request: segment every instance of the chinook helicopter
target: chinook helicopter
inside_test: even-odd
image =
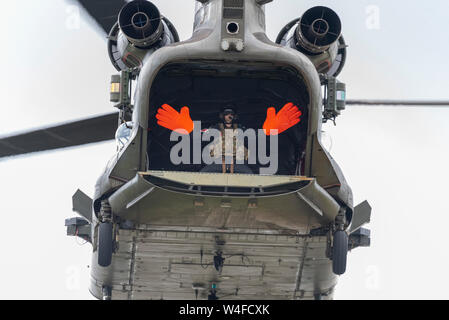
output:
[[[369,232],[361,227],[369,221],[370,209],[368,203],[353,206],[351,191],[337,165],[321,144],[320,127],[323,121],[334,120],[344,108],[344,85],[336,80],[346,60],[346,45],[341,34],[340,21],[334,12],[324,7],[313,8],[283,28],[275,44],[266,37],[264,27],[264,5],[271,1],[233,1],[211,0],[197,2],[193,37],[185,42],[179,42],[176,29],[167,18],[162,17],[154,5],[146,1],[109,1],[107,9],[94,1],[80,1],[94,17],[112,16],[110,23],[98,18],[108,33],[108,50],[113,64],[121,74],[112,78],[111,99],[120,111],[118,113],[0,140],[2,157],[111,139],[115,133],[122,145],[99,179],[93,201],[79,190],[74,196],[74,209],[83,217],[66,220],[68,234],[91,241],[93,248],[91,293],[99,299],[190,299],[194,298],[283,299],[331,298],[339,275],[345,272],[347,249],[369,245]],[[292,100],[302,111],[302,121],[292,129],[292,137],[299,137],[292,151],[279,155],[295,161],[283,164],[284,173],[269,176],[226,173],[199,173],[199,167],[179,167],[171,164],[168,156],[170,131],[156,124],[156,115],[161,105],[168,103],[177,108],[188,104],[193,118],[211,124],[222,106],[230,101],[237,105],[241,121],[249,127],[259,128],[269,105],[280,107]],[[137,82],[133,105],[131,89],[132,80]]]

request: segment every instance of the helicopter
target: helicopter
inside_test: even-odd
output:
[[[360,227],[369,220],[369,206],[365,203],[358,207],[353,207],[350,201],[350,189],[345,183],[336,165],[329,156],[325,150],[314,149],[311,145],[304,156],[315,154],[318,159],[322,158],[316,166],[322,168],[327,164],[329,169],[335,167],[333,174],[338,181],[327,183],[325,179],[333,178],[319,175],[320,168],[314,169],[314,164],[305,162],[303,171],[291,175],[294,179],[285,176],[261,177],[252,177],[247,179],[261,179],[253,183],[266,186],[249,192],[262,194],[240,195],[236,197],[231,196],[230,188],[254,188],[254,184],[241,184],[235,180],[226,190],[224,185],[219,185],[224,191],[217,191],[215,183],[210,184],[209,180],[230,179],[235,178],[229,174],[220,178],[215,175],[211,178],[201,174],[201,183],[195,183],[187,187],[185,181],[191,180],[195,181],[197,173],[189,173],[146,168],[146,156],[141,157],[140,164],[129,162],[136,161],[135,153],[137,148],[135,141],[142,139],[140,128],[148,129],[148,124],[138,118],[135,110],[149,110],[148,105],[140,105],[137,101],[134,106],[129,105],[130,95],[126,88],[132,78],[136,77],[138,82],[145,78],[145,72],[149,72],[149,67],[145,67],[145,63],[140,67],[126,65],[126,63],[132,64],[139,61],[139,46],[131,46],[127,49],[136,51],[129,54],[125,63],[123,56],[118,60],[113,55],[119,52],[119,38],[124,39],[125,22],[122,30],[119,23],[110,29],[108,45],[116,67],[122,72],[120,78],[116,77],[113,87],[120,88],[115,94],[120,93],[117,103],[120,115],[110,115],[62,127],[55,128],[54,132],[48,130],[40,137],[36,131],[26,136],[21,136],[9,138],[2,140],[2,151],[6,151],[2,156],[7,156],[26,152],[44,150],[39,148],[63,147],[70,145],[78,145],[84,143],[86,137],[64,137],[60,132],[65,129],[69,132],[76,132],[73,128],[78,126],[86,130],[93,130],[89,136],[89,141],[98,141],[110,139],[113,135],[117,128],[117,118],[120,118],[120,124],[131,131],[130,137],[123,147],[118,153],[114,162],[109,168],[107,174],[100,179],[99,187],[107,190],[100,190],[98,195],[92,201],[80,192],[74,195],[74,207],[85,218],[67,221],[69,233],[92,241],[94,246],[93,269],[93,283],[90,291],[98,298],[118,298],[122,297],[135,298],[149,297],[156,298],[189,298],[196,294],[203,298],[210,294],[209,288],[213,288],[218,296],[223,292],[236,291],[236,281],[240,282],[239,293],[231,296],[235,298],[261,297],[261,292],[265,292],[267,287],[272,288],[267,292],[274,293],[283,285],[277,280],[284,280],[286,285],[292,285],[294,289],[279,290],[283,293],[268,297],[318,298],[331,297],[336,280],[336,275],[344,272],[346,249],[348,244],[354,247],[367,244],[369,239],[368,232]],[[265,210],[263,202],[271,197],[278,197],[277,202],[284,195],[299,197],[301,202],[310,206],[309,210],[323,213],[319,216],[324,217],[325,223],[315,222],[301,232],[301,223],[297,226],[298,230],[292,233],[292,224],[288,222],[283,226],[279,226],[273,230],[264,225],[255,229],[237,230],[227,226],[223,228],[201,226],[201,223],[195,222],[193,226],[186,223],[179,229],[179,222],[168,226],[151,219],[147,221],[128,217],[135,215],[142,215],[142,208],[159,206],[145,197],[154,193],[158,199],[169,198],[179,195],[177,201],[182,202],[185,197],[185,204],[177,204],[181,207],[188,207],[203,220],[208,208],[221,208],[225,211],[232,211],[234,204],[241,207],[244,199],[248,202],[247,207],[255,212],[259,208]],[[344,92],[344,87],[333,79],[344,64],[345,53],[346,48],[341,36],[338,43],[334,42],[324,51],[338,48],[335,69],[325,76],[320,77],[311,58],[290,46],[287,34],[290,31],[295,33],[297,21],[286,26],[284,36],[279,35],[279,45],[270,44],[279,52],[286,51],[286,55],[290,55],[302,63],[307,71],[304,77],[309,81],[315,84],[315,99],[310,98],[318,106],[314,116],[316,121],[308,121],[308,131],[314,132],[311,125],[318,127],[322,120],[332,120],[342,109],[344,101],[326,97],[324,113],[320,111],[321,104],[320,94],[322,85],[330,92]],[[215,58],[206,59],[207,68],[202,68],[200,62],[197,66],[195,59],[201,60],[208,55],[201,51],[189,58],[195,65],[196,78],[209,77],[215,72],[217,78],[223,77],[228,79],[234,74],[241,72],[242,65],[246,66],[243,73],[249,79],[254,79],[250,76],[257,73],[257,66],[247,66],[240,61],[239,54],[249,54],[244,59],[251,59],[251,37],[245,38],[243,49],[239,52],[239,35],[234,32],[236,25],[240,27],[245,26],[249,31],[253,27],[251,23],[255,24],[260,32],[256,32],[263,40],[263,29],[258,22],[233,17],[231,21],[227,21],[226,28],[233,27],[233,29],[224,29],[224,34],[229,37],[232,49],[229,53],[220,46],[211,51],[210,56]],[[170,43],[163,47],[149,49],[152,58],[148,54],[148,59],[158,59],[158,52],[165,57],[166,51],[177,46],[176,33],[168,20],[159,18],[152,6],[150,11],[143,11],[142,17],[156,17],[149,20],[160,22],[165,36],[158,35]],[[279,287],[271,287],[272,283],[263,279],[270,278],[269,266],[275,256],[280,261],[276,267],[280,273],[290,257],[295,261],[295,266],[300,269],[299,278],[289,279],[284,278],[275,280]],[[153,278],[158,274],[164,277],[168,274],[172,276],[180,275],[195,278],[187,287],[182,287],[178,290],[171,291],[170,288],[163,288],[164,284],[180,287],[179,283],[185,284],[184,280],[180,282],[166,278],[160,282]],[[214,12],[221,12],[222,1],[211,1],[198,4],[197,16],[201,17],[202,13],[206,17]],[[165,69],[163,76],[170,77],[181,77],[192,74],[193,70],[183,69],[188,67],[176,65],[173,69]],[[221,17],[202,21],[200,17],[196,26],[196,31],[200,34],[206,30],[217,30],[209,26],[221,21]],[[142,279],[139,273],[144,274],[148,271],[141,269],[147,267],[151,269],[158,267],[159,259],[164,257],[163,251],[169,253],[168,264],[161,263],[161,269],[153,274],[149,274],[148,280]],[[241,2],[249,18],[251,10],[260,10],[266,1],[249,2]],[[281,73],[286,72],[285,76],[287,80],[291,71],[274,69],[263,64],[263,59],[255,57],[253,62],[258,60],[263,66],[263,77],[267,76],[267,69],[272,73]],[[318,128],[314,134],[309,134],[311,141],[315,141],[316,147],[320,146]],[[122,273],[128,271],[133,279],[127,283],[117,275]],[[332,208],[319,208],[323,205],[318,198],[322,196]],[[286,241],[286,251],[283,256],[281,246],[274,241]],[[262,250],[259,256],[250,254],[247,248]],[[120,261],[131,254],[131,269],[128,269],[128,261]],[[225,65],[215,60],[217,56],[224,56]],[[136,6],[136,2],[132,2],[123,7],[130,9]],[[304,15],[303,19],[307,18],[309,14],[314,16],[314,9]],[[320,14],[329,13],[328,9],[320,8]],[[159,210],[163,209],[169,202],[161,203]],[[236,1],[231,3],[229,9],[235,9]],[[302,103],[297,105],[312,105],[312,102],[305,103],[297,98]],[[345,208],[344,213],[340,212],[340,208],[344,202]],[[274,251],[274,256],[264,256],[270,251]],[[156,219],[164,219],[166,212],[160,217],[152,217]],[[228,72],[221,73],[217,71],[229,68]],[[268,49],[267,54],[270,58],[270,65],[273,61]],[[337,253],[343,248],[342,259]],[[299,276],[294,272],[290,272],[288,276]],[[311,110],[304,110],[304,114],[308,113],[312,116]],[[195,103],[193,99],[190,104],[194,110]],[[29,145],[21,145],[21,141],[27,141]],[[150,165],[158,160],[150,158]],[[126,20],[126,9],[121,16]],[[247,118],[257,112],[248,112]],[[142,11],[132,12],[133,17]],[[90,211],[94,202],[94,214]],[[257,290],[246,294],[245,290]],[[145,280],[152,284],[146,287]],[[138,279],[143,280],[144,284],[139,284]],[[275,76],[275,81],[282,81],[282,76],[278,80]],[[333,211],[331,218],[326,215]],[[50,140],[56,137],[57,143]],[[296,259],[303,260],[299,265]],[[210,70],[214,64],[217,69]],[[105,187],[102,183],[113,185]],[[175,249],[174,253],[170,252],[170,248]],[[267,282],[264,286],[257,283]],[[173,92],[178,92],[176,88],[172,88]],[[223,9],[228,8],[223,2]],[[157,107],[153,109],[153,116],[156,111]],[[134,206],[141,207],[134,211]],[[303,207],[299,212],[306,212]],[[211,266],[203,271],[204,266]],[[340,248],[339,241],[344,242]],[[327,22],[330,28],[333,23]],[[219,192],[230,192],[226,195]],[[224,198],[231,201],[220,201]],[[106,238],[113,241],[102,241]],[[157,130],[165,130],[156,126]],[[150,201],[144,205],[142,201]],[[190,236],[194,240],[189,243]],[[262,42],[269,46],[268,41]],[[126,123],[132,121],[132,126]],[[307,185],[311,190],[305,190]],[[165,267],[171,268],[165,272]],[[137,60],[132,59],[136,54]],[[241,242],[240,237],[246,238]],[[130,170],[134,166],[139,168]],[[137,90],[136,97],[140,94]],[[164,97],[160,100],[168,100]],[[242,113],[242,119],[246,114]],[[34,141],[29,137],[35,137]],[[286,187],[284,191],[280,187]],[[290,249],[293,253],[287,253]],[[184,100],[179,97],[175,99]],[[134,203],[129,202],[131,198]],[[126,67],[121,66],[122,62]],[[249,270],[250,274],[245,275]],[[310,198],[315,200],[310,202]],[[113,214],[110,218],[109,213]],[[343,220],[336,223],[339,219]],[[313,279],[312,283],[309,278]]]

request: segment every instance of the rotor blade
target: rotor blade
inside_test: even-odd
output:
[[[36,152],[56,149],[74,146],[78,146],[90,143],[99,142],[114,139],[116,129],[118,122],[118,113],[112,113],[72,122],[45,128],[39,129],[24,133],[5,137],[0,137],[0,158]]]
[[[71,1],[81,5],[93,19],[101,28],[108,35],[114,24],[117,22],[120,9],[128,2],[124,0],[73,0]]]
[[[364,106],[362,105],[371,106],[413,106],[417,107],[421,106],[438,107],[449,107],[449,101],[445,101],[415,100],[346,100],[346,105],[357,105]]]

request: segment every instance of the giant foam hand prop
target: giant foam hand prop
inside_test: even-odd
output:
[[[292,103],[287,103],[276,115],[276,111],[274,107],[267,108],[267,117],[263,125],[263,128],[266,135],[275,135],[279,134],[295,125],[301,121],[300,117],[303,113]]]
[[[166,128],[181,134],[190,134],[193,130],[194,124],[190,116],[188,107],[183,107],[180,112],[178,112],[168,104],[164,104],[161,108],[158,109],[158,113],[156,114],[157,122],[159,125]]]

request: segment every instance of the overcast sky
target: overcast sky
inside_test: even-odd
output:
[[[448,171],[449,109],[427,108],[374,108],[348,107],[334,127],[332,123],[324,126],[326,141],[352,187],[356,204],[368,198],[373,208],[372,221],[372,248],[358,248],[350,253],[347,273],[340,278],[335,297],[339,299],[448,299],[449,251],[447,247],[447,226],[449,222]],[[2,253],[0,299],[92,299],[88,289],[91,246],[65,235],[64,219],[75,215],[71,211],[71,196],[79,187],[92,197],[95,181],[115,149],[114,141],[55,152],[49,152],[0,161],[0,246]],[[73,19],[76,9],[63,0],[26,0],[5,2],[0,13],[2,75],[0,79],[1,97],[0,112],[1,116],[0,135],[8,133],[113,111],[108,92],[110,75],[115,72],[108,59],[105,39],[82,15],[79,26]],[[449,99],[447,91],[449,66],[447,62],[449,19],[449,4],[448,0],[418,1],[354,0],[324,1],[276,0],[267,6],[267,33],[272,40],[284,25],[312,6],[327,5],[336,11],[342,19],[344,37],[349,46],[348,61],[340,79],[347,84],[348,98],[368,98]],[[194,1],[180,0],[159,0],[154,2],[175,25],[184,41],[192,34]]]

